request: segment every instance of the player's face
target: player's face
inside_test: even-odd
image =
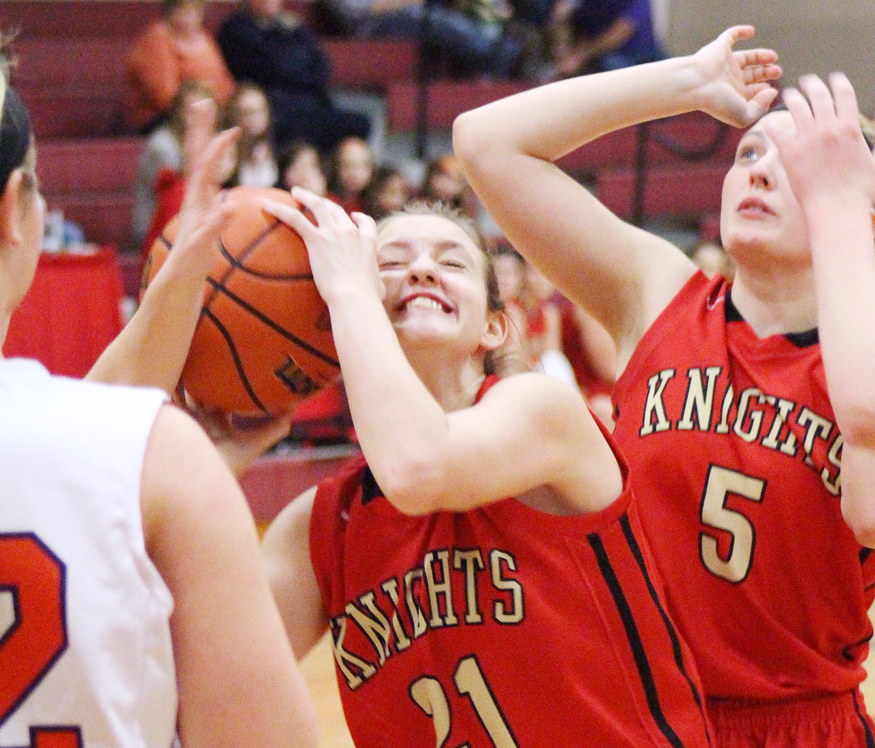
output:
[[[746,132],[737,148],[735,160],[724,181],[722,194],[721,233],[723,244],[741,265],[756,253],[766,253],[770,258],[810,262],[807,233],[803,211],[792,191],[777,148],[759,123]],[[782,128],[794,128],[790,112],[778,111],[766,116]]]
[[[487,312],[487,297],[485,277],[485,259],[481,251],[463,229],[448,219],[428,215],[395,217],[385,225],[379,235],[377,258],[381,278],[386,288],[384,303],[388,315],[401,340],[426,340],[452,345],[473,353],[483,345],[483,336],[488,332],[491,313]]]

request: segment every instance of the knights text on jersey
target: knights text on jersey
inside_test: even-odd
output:
[[[708,696],[767,700],[854,689],[866,676],[862,668],[872,630],[867,613],[873,599],[875,560],[856,542],[840,511],[840,461],[842,440],[828,398],[817,332],[758,339],[731,304],[727,282],[697,274],[690,280],[645,335],[616,386],[613,397],[619,413],[614,435],[629,462],[642,524],[666,586],[669,608],[693,651]]]
[[[0,614],[0,746],[51,746],[55,748],[164,748],[171,744],[175,732],[177,692],[169,623],[172,606],[170,593],[146,554],[140,509],[140,482],[147,439],[165,394],[157,390],[112,387],[51,376],[37,363],[19,359],[0,360]]]
[[[511,499],[465,513],[444,512],[420,517],[403,516],[383,497],[362,459],[318,488],[311,521],[311,558],[331,622],[337,675],[347,723],[357,747],[403,748],[436,745],[484,748],[522,746],[598,746],[602,748],[709,745],[698,680],[687,650],[666,613],[647,548],[642,544],[639,520],[629,491],[601,513],[568,517],[548,516]]]

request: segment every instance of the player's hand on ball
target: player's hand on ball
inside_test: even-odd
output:
[[[198,422],[210,438],[234,475],[238,478],[248,470],[256,459],[280,441],[289,435],[293,417],[293,409],[283,414],[256,418],[240,418],[226,412],[203,407],[188,399],[185,408]]]
[[[365,289],[375,292],[382,299],[384,290],[378,271],[375,254],[377,237],[376,225],[372,218],[357,212],[351,216],[338,204],[299,187],[294,187],[291,195],[311,212],[315,220],[315,224],[295,208],[272,201],[265,201],[265,210],[287,224],[299,234],[306,244],[313,278],[322,297],[327,304],[353,291]]]

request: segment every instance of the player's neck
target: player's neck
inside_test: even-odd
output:
[[[751,273],[739,268],[731,292],[733,303],[744,320],[761,339],[773,335],[804,332],[817,327],[817,312],[812,272],[809,266],[796,272],[764,273]]]
[[[445,357],[438,361],[422,352],[407,351],[407,356],[414,370],[432,395],[446,412],[452,412],[472,405],[484,378],[482,362],[469,360],[455,365]]]

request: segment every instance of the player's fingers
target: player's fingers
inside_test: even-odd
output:
[[[310,209],[320,226],[325,227],[329,225],[341,225],[348,224],[349,220],[345,210],[335,202],[298,186],[292,188],[291,193],[294,198]]]
[[[758,84],[778,80],[781,76],[783,72],[780,66],[771,62],[753,63],[740,65],[742,78],[746,85]]]
[[[350,217],[358,228],[362,236],[375,244],[377,239],[377,230],[376,223],[372,217],[360,212],[353,212]]]
[[[301,211],[294,207],[274,200],[264,199],[262,202],[262,206],[265,211],[288,225],[300,235],[306,244],[310,243],[318,237],[319,233],[318,227],[305,217]]]
[[[757,48],[749,50],[738,50],[733,53],[736,60],[742,68],[750,68],[752,69],[761,68],[765,71],[777,66],[778,55],[774,50],[763,48]]]
[[[807,98],[809,103],[809,107],[815,119],[822,125],[835,126],[836,114],[835,105],[830,91],[822,79],[815,75],[805,75],[800,77],[800,88]]]
[[[747,115],[748,122],[754,122],[764,115],[769,109],[772,103],[779,93],[776,88],[766,83],[761,83],[752,85],[750,98],[747,105],[748,110]]]
[[[189,176],[189,187],[186,194],[193,194],[205,188],[216,189],[224,179],[225,163],[231,149],[240,136],[240,128],[232,128],[212,137],[207,145],[196,161]]]
[[[840,72],[835,72],[829,75],[829,84],[832,90],[837,117],[843,122],[859,126],[859,109],[857,97],[854,88],[845,74]]]
[[[788,88],[783,91],[782,96],[783,101],[792,117],[797,133],[808,131],[814,125],[814,118],[808,101],[797,88]]]
[[[722,41],[726,42],[729,46],[733,46],[740,41],[752,38],[755,34],[755,28],[751,25],[738,25],[726,29],[718,38]]]
[[[206,150],[211,137],[215,129],[217,114],[217,106],[212,99],[206,98],[193,103],[185,110],[184,117],[183,151],[186,168],[189,173]]]

